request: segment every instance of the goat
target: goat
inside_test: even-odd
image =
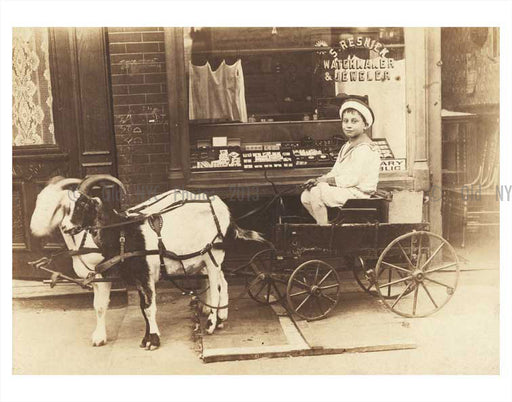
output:
[[[53,209],[43,206],[47,191],[50,184],[39,195],[31,225],[32,233],[39,236],[47,234],[58,225],[64,236],[72,236],[72,233],[79,233],[82,227],[89,225],[100,227],[91,234],[102,256],[95,255],[95,259],[88,260],[93,267],[103,260],[107,260],[121,253],[120,238],[125,237],[124,252],[159,249],[158,236],[147,220],[115,227],[100,228],[115,223],[123,223],[132,219],[128,211],[127,216],[123,216],[106,207],[99,198],[91,198],[88,193],[93,185],[101,181],[110,181],[125,189],[119,180],[109,175],[94,175],[82,181],[78,190],[60,196]],[[197,252],[214,239],[218,231],[212,211],[217,215],[219,231],[222,237],[226,237],[229,228],[235,238],[247,240],[265,241],[257,232],[240,229],[231,219],[229,209],[220,197],[210,197],[211,202],[185,204],[181,207],[161,214],[163,226],[161,236],[164,247],[178,255],[185,255]],[[160,255],[146,255],[128,258],[118,263],[115,268],[120,276],[129,284],[134,284],[138,289],[141,301],[141,308],[146,324],[146,333],[140,346],[151,350],[160,346],[160,334],[156,321],[156,302],[155,285],[160,275]],[[195,256],[183,261],[165,259],[165,273],[171,275],[184,270],[190,274],[206,270],[209,282],[209,305],[222,306],[228,303],[227,283],[222,272],[221,267],[225,254],[224,249],[212,248],[209,253]],[[163,208],[169,205],[169,199],[180,200],[208,199],[205,194],[195,194],[182,190],[172,190],[164,194],[155,197],[159,201],[140,204],[145,214],[149,215],[160,212]],[[208,315],[206,332],[210,334],[226,320],[228,315],[227,309],[207,309]],[[98,303],[97,314],[99,309],[102,315],[104,332],[104,313],[108,304],[108,290],[101,287],[105,284],[95,283],[95,309],[97,293],[106,294],[106,304]],[[93,345],[97,344],[93,336]],[[106,342],[106,335],[102,340]],[[66,187],[61,183],[61,188]]]
[[[44,189],[38,194],[35,208],[31,219],[30,228],[33,235],[37,237],[49,236],[57,227],[59,229],[67,248],[71,250],[78,250],[86,235],[83,246],[87,248],[97,248],[91,236],[87,236],[85,231],[73,235],[66,233],[62,230],[61,224],[64,218],[69,212],[73,203],[71,187],[75,187],[83,181],[76,178],[65,178],[58,176],[52,178]],[[101,346],[107,343],[106,324],[106,314],[109,302],[111,286],[110,282],[93,283],[94,299],[93,303],[96,314],[96,327],[92,335],[92,346]],[[95,266],[103,260],[103,256],[98,252],[72,257],[73,269],[78,277],[85,278],[93,271]]]

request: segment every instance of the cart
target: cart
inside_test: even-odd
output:
[[[276,247],[257,252],[248,265],[254,274],[248,283],[248,293],[256,302],[264,304],[280,303],[291,313],[308,320],[317,320],[328,316],[339,303],[341,292],[340,272],[344,270],[352,270],[355,280],[363,290],[373,297],[378,297],[388,309],[404,317],[425,317],[439,310],[451,299],[457,286],[459,274],[459,262],[453,247],[442,237],[429,231],[429,223],[387,223],[389,200],[382,196],[368,199],[349,199],[344,206],[336,209],[337,214],[327,226],[301,222],[297,217],[278,216],[278,222],[274,225],[273,242]]]

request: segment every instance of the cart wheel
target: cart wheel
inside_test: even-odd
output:
[[[249,296],[258,303],[268,305],[277,302],[282,302],[286,295],[286,276],[281,271],[277,269],[277,263],[276,254],[274,249],[266,249],[255,254],[250,261],[248,267],[252,270],[250,278],[248,277],[246,285]]]
[[[364,259],[360,256],[357,256],[352,267],[352,271],[358,285],[367,293],[375,297],[380,297],[375,287],[374,279],[370,281],[369,274],[371,275],[371,271],[368,271],[368,267],[365,263]],[[391,269],[384,265],[379,273],[379,277],[387,277],[389,283],[390,282],[395,279],[400,279],[406,276],[403,272]],[[403,289],[397,286],[398,287],[389,287],[382,293],[382,297],[386,299],[393,299],[399,295]],[[405,294],[412,292],[410,288]]]
[[[459,262],[454,249],[445,239],[434,233],[423,231],[415,231],[401,236],[392,241],[384,250],[380,256],[375,269],[375,275],[376,289],[387,308],[404,317],[425,317],[439,310],[450,300],[457,286],[459,273]]]
[[[364,291],[373,296],[378,296],[378,294],[374,288],[374,284],[366,277],[366,272],[367,268],[364,259],[360,256],[356,256],[354,262],[352,265],[352,271],[355,279],[358,284]]]
[[[288,282],[287,291],[287,299],[290,310],[306,320],[317,320],[325,317],[334,309],[338,302],[341,288],[338,273],[328,264],[319,260],[311,260],[304,263],[297,267],[290,277]]]

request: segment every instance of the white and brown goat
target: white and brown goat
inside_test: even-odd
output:
[[[132,220],[130,216],[122,216],[105,206],[99,198],[92,198],[89,194],[92,187],[103,180],[118,184],[124,192],[124,185],[115,177],[108,175],[94,175],[84,180],[53,178],[39,194],[31,222],[32,233],[36,236],[49,235],[54,229],[59,228],[69,249],[78,249],[86,231],[81,228],[91,225],[99,227]],[[240,229],[232,222],[228,207],[219,197],[213,196],[210,203],[186,203],[180,207],[162,214],[162,224],[161,238],[166,249],[178,255],[192,254],[202,249],[215,238],[217,243],[223,240],[216,238],[218,231],[211,208],[215,211],[222,236],[226,237],[229,228],[236,239],[264,241],[256,232]],[[158,249],[158,236],[146,219],[135,223],[95,230],[85,241],[84,247],[98,247],[98,252],[73,257],[73,266],[77,275],[84,278],[101,262],[120,254],[121,229],[125,237],[124,252]],[[141,299],[141,307],[146,323],[146,333],[140,345],[152,350],[160,345],[160,334],[156,320],[156,301],[155,284],[160,276],[160,256],[155,254],[128,258],[106,272],[121,276],[127,283],[137,286]],[[183,273],[184,268],[188,274],[204,272],[208,275],[209,287],[208,304],[221,307],[228,304],[227,284],[221,269],[225,254],[223,248],[212,248],[210,252],[182,261],[164,259],[166,274]],[[98,346],[106,343],[105,315],[108,307],[111,284],[107,282],[93,283],[97,327],[93,334],[93,345]],[[206,194],[195,194],[182,190],[171,190],[139,205],[145,215],[157,214],[173,201],[207,199]],[[211,333],[227,319],[228,309],[208,309],[207,333]],[[73,186],[79,185],[78,190],[69,189]]]

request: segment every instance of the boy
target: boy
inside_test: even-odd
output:
[[[348,140],[341,149],[336,162],[330,172],[320,177],[311,179],[305,183],[306,189],[301,196],[301,202],[318,224],[328,224],[327,207],[340,207],[350,198],[369,198],[377,189],[380,166],[380,153],[377,147],[368,136],[365,131],[371,127],[374,121],[374,114],[367,104],[356,98],[348,98],[342,105],[339,112],[342,123],[342,129]]]

